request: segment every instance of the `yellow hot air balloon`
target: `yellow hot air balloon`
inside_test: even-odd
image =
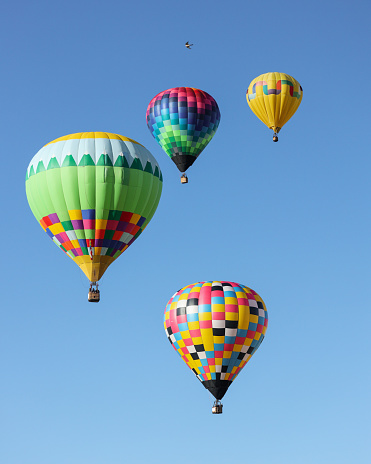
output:
[[[252,111],[266,126],[274,131],[273,142],[279,141],[277,135],[283,126],[294,114],[298,108],[302,100],[303,90],[298,81],[288,74],[276,72],[269,72],[261,75],[255,78],[249,85],[246,95],[247,101]]]

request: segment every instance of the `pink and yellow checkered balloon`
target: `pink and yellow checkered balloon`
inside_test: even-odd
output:
[[[261,344],[264,338],[268,322],[268,314],[262,298],[253,290],[243,285],[226,281],[209,281],[191,284],[183,288],[174,294],[166,306],[164,318],[164,326],[166,334],[173,347],[205,387],[217,400],[221,400],[231,384]]]

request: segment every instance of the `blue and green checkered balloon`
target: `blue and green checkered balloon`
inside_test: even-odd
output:
[[[178,87],[163,91],[154,97],[148,105],[146,116],[148,128],[153,136],[167,154],[174,162],[181,172],[185,172],[194,162],[213,137],[218,127],[220,120],[220,111],[214,98],[202,90],[188,87]]]

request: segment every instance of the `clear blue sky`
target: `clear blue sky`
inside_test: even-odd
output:
[[[0,464],[115,464],[200,463],[319,464],[367,464],[370,454],[370,188],[370,25],[371,7],[368,1],[263,1],[104,1],[14,1],[3,4],[0,25],[1,48],[2,214],[1,241],[2,245],[0,331]],[[160,163],[165,183],[158,210],[145,232],[109,269],[102,280],[102,300],[97,306],[87,303],[87,280],[77,266],[56,247],[38,225],[27,205],[24,182],[28,162],[45,143],[68,133],[97,130],[120,133],[145,145]],[[269,326],[263,344],[228,391],[222,416],[211,415],[211,397],[168,343],[161,323],[166,303],[176,290],[195,281],[219,279],[236,281],[252,287],[264,298],[269,314]],[[189,172],[190,184],[181,186],[177,169],[153,139],[144,121],[147,104],[158,92],[174,86],[193,86],[207,91],[218,101],[222,120],[214,138]],[[251,113],[244,96],[250,80],[267,71],[287,72],[299,81],[305,91],[300,109],[281,131],[279,143],[273,145],[271,132]],[[190,52],[183,47],[187,39],[196,45]]]

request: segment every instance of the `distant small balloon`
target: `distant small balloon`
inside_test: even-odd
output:
[[[252,81],[249,86],[246,95],[247,101],[251,109],[254,113],[266,126],[274,131],[273,141],[278,141],[278,134],[283,126],[294,114],[298,108],[302,100],[303,90],[298,81],[288,74],[275,72],[270,72],[259,76]]]
[[[204,91],[195,88],[183,87],[178,87],[163,91],[154,97],[148,105],[146,116],[148,128],[153,136],[162,148],[177,166],[180,172],[184,173],[194,162],[213,137],[219,125],[220,119],[220,111],[214,98]]]

